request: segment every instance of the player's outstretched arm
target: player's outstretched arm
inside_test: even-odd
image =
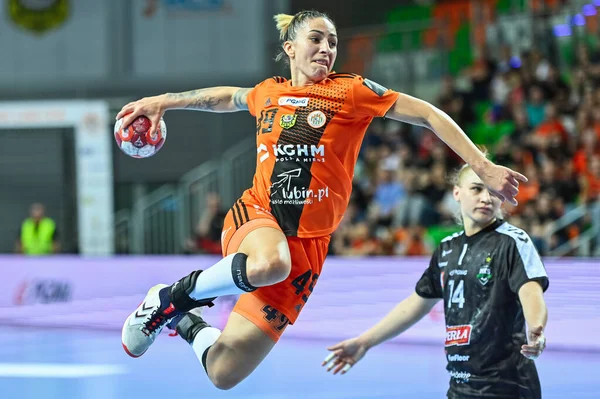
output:
[[[327,348],[331,352],[323,362],[321,366],[327,366],[327,371],[333,370],[333,374],[340,372],[344,374],[365,355],[369,349],[382,343],[396,336],[405,331],[417,322],[427,314],[440,299],[434,299],[424,298],[415,293],[405,299],[400,303],[378,323],[370,329],[357,337],[346,340]]]
[[[545,348],[546,344],[546,339],[543,333],[547,322],[548,314],[546,304],[543,295],[543,291],[541,285],[535,281],[530,281],[523,285],[519,290],[519,297],[523,310],[524,315],[527,325],[527,345],[522,345],[521,352],[526,358],[533,359],[539,357]]]
[[[484,155],[475,145],[458,125],[444,112],[427,102],[405,94],[400,94],[394,105],[387,113],[386,117],[403,122],[425,127],[431,130],[450,147],[467,163],[471,166],[474,171],[488,187],[490,191],[503,201],[508,201],[514,205],[518,204],[514,198],[518,192],[519,181],[526,182],[527,178],[521,174],[510,169],[497,165],[486,159]]]
[[[127,126],[135,120],[138,116],[145,115],[150,119],[153,129],[157,129],[160,119],[167,110],[174,109],[185,109],[221,113],[248,110],[247,96],[251,89],[249,88],[231,87],[224,86],[194,90],[178,93],[168,93],[156,96],[143,98],[125,105],[117,115],[116,120],[123,118],[123,126]]]

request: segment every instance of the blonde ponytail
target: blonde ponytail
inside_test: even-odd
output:
[[[292,21],[294,17],[294,16],[286,14],[278,14],[273,17],[276,22],[276,25],[278,30],[280,34],[280,39],[281,41],[285,41],[287,36],[288,30]]]

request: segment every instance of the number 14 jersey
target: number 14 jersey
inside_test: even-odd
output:
[[[545,292],[549,284],[545,268],[529,236],[524,231],[500,220],[469,238],[462,231],[444,239],[431,258],[431,262],[416,286],[416,293],[425,298],[443,298],[446,324],[445,348],[447,360],[447,366],[451,379],[449,394],[457,395],[462,398],[537,398],[541,397],[540,386],[534,362],[520,355],[520,346],[526,343],[525,321],[518,295],[520,287],[530,281],[538,281]]]

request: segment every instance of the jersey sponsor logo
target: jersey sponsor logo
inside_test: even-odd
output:
[[[300,144],[296,145],[288,144],[287,145],[275,144],[273,147],[274,155],[277,157],[281,156],[314,157],[324,157],[325,150],[324,145],[304,145]]]
[[[295,125],[297,116],[294,114],[283,114],[280,119],[280,126],[285,129],[289,129]]]
[[[468,382],[471,376],[471,374],[467,372],[461,371],[456,371],[454,370],[449,372],[451,378],[458,380],[460,380],[464,382]]]
[[[319,128],[325,125],[326,121],[326,117],[324,113],[321,111],[317,110],[310,113],[307,117],[307,121],[309,125],[310,126],[314,128]]]
[[[270,189],[271,201],[272,204],[300,205],[311,204],[315,202],[321,202],[329,197],[328,187],[312,189],[304,187],[298,187],[293,184],[295,179],[298,179],[301,175],[303,169],[299,168],[294,170],[286,171],[276,176],[280,178],[277,182],[273,183]],[[275,194],[280,194],[280,198],[273,198]]]
[[[254,204],[253,206],[257,214],[266,214],[271,215],[271,212],[270,212],[266,209],[258,205]]]
[[[305,107],[308,105],[309,99],[309,98],[282,97],[278,99],[278,104],[281,106]]]
[[[291,161],[296,162],[325,162],[325,149],[324,145],[310,145],[300,144],[296,145],[290,144],[274,144],[272,147],[272,153],[275,157],[277,162]],[[270,155],[268,148],[265,144],[260,144],[257,149],[257,153],[260,154],[259,161],[262,163],[268,159]]]
[[[461,276],[466,276],[468,272],[468,270],[452,270],[449,272],[449,276],[456,276],[454,275]]]
[[[269,153],[266,145],[264,144],[260,144],[257,148],[257,155],[258,153],[260,155],[259,160],[261,164],[269,158]]]
[[[453,346],[463,346],[471,344],[470,343],[472,325],[460,325],[456,326],[446,326],[446,338],[445,345],[446,347]]]
[[[481,267],[476,277],[484,287],[491,279],[492,277],[491,269],[490,267],[486,265]]]
[[[232,227],[230,225],[230,227],[223,231],[222,230],[221,237],[221,242],[224,242],[227,235],[228,234]]]
[[[465,362],[469,361],[470,357],[470,355],[464,355],[454,354],[452,355],[447,355],[447,358],[449,362]]]
[[[476,276],[480,283],[485,286],[491,279],[492,277],[492,272],[490,266],[490,264],[492,260],[491,256],[486,257],[486,263],[482,266],[480,268],[479,272]]]
[[[517,238],[519,240],[525,243],[529,241],[527,237],[527,234],[522,230],[518,228],[511,225],[507,226],[507,231]]]

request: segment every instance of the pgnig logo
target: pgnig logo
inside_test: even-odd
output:
[[[72,286],[70,282],[65,280],[45,279],[32,279],[24,281],[18,285],[14,296],[14,301],[15,305],[27,305],[39,303],[45,304],[63,302],[67,302],[71,300],[72,292]]]

